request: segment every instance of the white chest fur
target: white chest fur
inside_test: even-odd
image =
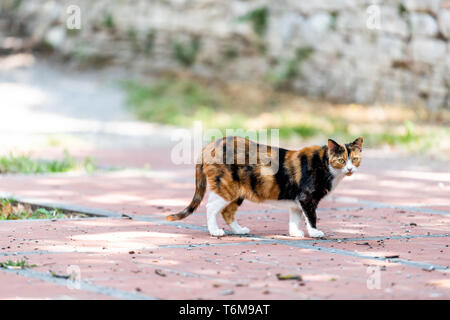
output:
[[[331,190],[328,192],[330,193],[333,191],[342,180],[345,176],[344,170],[338,169],[334,169],[333,167],[329,166],[330,173],[333,175],[332,186]]]

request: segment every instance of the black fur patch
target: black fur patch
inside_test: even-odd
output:
[[[348,158],[350,158],[350,152],[351,152],[350,148],[351,144],[345,144],[345,148],[346,146]]]
[[[299,193],[299,186],[296,182],[291,180],[290,172],[286,169],[285,164],[285,159],[287,150],[280,148],[278,153],[279,157],[279,166],[278,171],[275,176],[278,185],[280,192],[279,190],[278,200],[294,200]]]
[[[222,178],[224,174],[224,171],[221,171],[220,174],[218,174],[215,178],[215,180],[216,186],[219,192],[220,192],[221,177]]]
[[[239,168],[238,166],[233,164],[234,165],[227,165],[228,170],[231,171],[233,180],[239,183],[240,182],[239,171],[238,173]]]

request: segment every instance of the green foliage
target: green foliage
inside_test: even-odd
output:
[[[92,67],[101,68],[109,65],[114,58],[112,55],[104,52],[100,52],[94,51],[90,47],[82,45],[78,45],[80,46],[75,47],[73,52],[73,56],[80,64],[82,66],[91,68]]]
[[[324,132],[323,131],[323,130],[312,125],[300,124],[299,125],[291,126],[283,126],[283,127],[279,129],[279,134],[281,138],[288,138],[295,135],[304,138],[309,138],[317,135]]]
[[[21,5],[22,4],[22,0],[13,0],[12,7],[14,10],[18,9]]]
[[[407,10],[405,6],[401,3],[399,3],[397,7],[398,14],[401,16],[405,15],[406,13],[407,15]]]
[[[113,16],[109,13],[106,13],[104,16],[102,24],[104,28],[112,30],[113,29],[115,29],[115,24]]]
[[[403,133],[386,132],[379,134],[369,134],[370,138],[376,144],[382,143],[386,143],[390,145],[407,145],[412,143],[416,143],[421,137],[416,131],[415,124],[408,120],[404,122],[404,127]]]
[[[50,209],[40,207],[33,209],[33,206],[27,204],[23,204],[14,199],[9,198],[7,199],[1,199],[0,204],[0,220],[12,220],[35,219],[57,219],[70,218],[73,216],[81,217],[85,217],[86,215],[80,213],[72,214],[63,213],[62,211],[56,208]]]
[[[135,52],[139,51],[140,47],[137,30],[133,27],[130,27],[127,31],[127,37],[128,39],[131,43],[132,48]]]
[[[130,27],[127,31],[127,38],[130,43],[131,43],[132,49],[136,52],[142,51],[146,54],[151,54],[153,50],[156,35],[156,31],[155,31],[151,29],[146,32],[142,37],[140,36],[138,31],[134,27]]]
[[[136,42],[137,40],[137,32],[135,28],[134,27],[130,27],[127,32],[127,36],[131,41]]]
[[[33,174],[52,173],[65,172],[77,169],[81,167],[82,168],[89,172],[95,171],[96,166],[95,162],[91,157],[86,158],[82,164],[80,164],[66,151],[65,151],[63,160],[36,160],[26,155],[20,155],[16,156],[12,155],[0,157],[0,173],[11,173],[15,174],[19,173],[26,174]]]
[[[132,82],[125,83],[124,87],[127,92],[127,101],[129,106],[141,119],[171,124],[176,124],[185,123],[187,118],[193,117],[196,113],[200,113],[204,110],[217,108],[218,102],[210,92],[195,83],[174,79],[166,78],[147,86]]]
[[[154,30],[148,30],[148,32],[146,34],[144,41],[144,52],[147,54],[151,54],[153,50],[156,36],[156,31]]]
[[[55,161],[44,161],[34,160],[27,156],[22,155],[16,156],[11,155],[0,158],[0,173],[22,173],[29,174],[36,173],[59,172],[64,172],[68,171],[74,167],[74,164],[72,158],[65,158],[61,161],[53,160]]]
[[[172,49],[174,58],[184,66],[187,67],[191,66],[195,62],[198,52],[200,48],[200,41],[197,37],[193,37],[189,43],[185,43],[178,41],[174,41],[172,44]]]
[[[40,40],[34,47],[34,50],[42,54],[48,54],[53,53],[55,49],[51,43],[44,39]]]
[[[355,110],[355,106],[348,106],[348,110],[341,106],[336,106],[336,110],[331,107],[319,110],[320,104],[307,100],[302,100],[294,104],[295,109],[288,107],[294,98],[289,94],[276,91],[266,95],[265,99],[260,98],[264,93],[250,95],[259,97],[255,100],[248,100],[246,89],[242,88],[238,91],[217,90],[193,80],[188,81],[171,78],[165,78],[156,81],[150,85],[143,85],[135,82],[131,82],[124,85],[127,95],[129,107],[143,120],[187,127],[191,126],[194,121],[201,121],[204,128],[212,128],[221,130],[223,136],[227,133],[225,129],[279,129],[279,135],[281,139],[296,138],[322,140],[332,137],[340,141],[352,141],[358,136],[364,136],[365,146],[370,147],[388,144],[407,149],[412,152],[425,152],[429,154],[441,146],[445,149],[450,138],[450,128],[428,126],[410,121],[382,123],[375,123],[365,115],[360,113],[363,108]],[[310,54],[310,50],[298,50],[298,60],[304,59]]]
[[[253,10],[244,15],[239,17],[236,21],[243,22],[250,22],[254,31],[259,37],[263,37],[267,31],[268,21],[269,10],[265,7],[261,7]]]
[[[84,170],[88,173],[93,173],[96,169],[97,171],[97,163],[95,159],[91,157],[86,157],[83,161],[82,165],[81,165]]]
[[[336,26],[337,18],[339,14],[339,12],[335,11],[333,11],[329,14],[331,15],[330,26],[330,30],[336,30]]]
[[[251,135],[244,129],[242,129],[242,125],[230,125],[232,126],[213,128],[218,130],[219,135],[210,137],[209,142],[211,142],[215,140],[216,139],[224,137],[228,135],[229,130],[233,130],[231,135],[253,140],[258,140],[263,137],[265,139],[267,138],[270,142],[272,134],[270,130],[263,136],[261,136],[259,132],[257,130],[253,131]]]
[[[37,266],[35,264],[31,265],[29,265],[25,259],[15,261],[9,260],[5,262],[0,262],[0,268],[11,269],[19,269],[32,268]]]
[[[296,51],[296,57],[295,59],[298,64],[300,64],[305,60],[309,58],[310,56],[314,51],[315,50],[311,47],[298,47]]]
[[[224,57],[228,60],[232,60],[238,57],[238,53],[237,49],[231,46],[227,46],[229,47],[226,47],[223,53]]]
[[[82,30],[78,29],[70,29],[66,28],[65,31],[66,29],[66,34],[69,36],[73,36],[71,37],[77,36],[80,32]]]
[[[190,126],[194,120],[201,121],[205,127],[219,129],[225,134],[225,129],[249,129],[248,122],[253,119],[249,109],[243,110],[239,107],[234,111],[233,102],[225,99],[214,92],[193,81],[189,82],[170,78],[164,78],[150,85],[144,85],[134,82],[125,83],[124,87],[127,93],[127,104],[140,119],[173,125]],[[308,138],[319,135],[326,135],[331,131],[346,134],[346,126],[334,120],[332,129],[324,129],[316,122],[291,123],[293,114],[288,113],[282,120],[278,127],[281,138],[286,138],[294,136]]]
[[[134,44],[136,44],[138,41],[138,35],[137,31],[134,27],[130,27],[127,31],[127,36],[130,41]]]
[[[305,60],[309,58],[314,51],[314,49],[310,47],[299,47],[296,51],[294,58],[286,60],[281,60],[277,69],[273,72],[269,73],[269,78],[272,83],[277,87],[285,85],[296,76],[301,65]]]

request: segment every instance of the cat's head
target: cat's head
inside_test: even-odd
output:
[[[329,162],[331,167],[336,170],[341,170],[345,175],[349,176],[356,172],[361,162],[362,152],[363,138],[359,137],[354,141],[350,143],[344,144],[339,144],[330,138],[328,141],[328,150]]]

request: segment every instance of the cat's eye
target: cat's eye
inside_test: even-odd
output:
[[[341,164],[345,164],[345,160],[344,159],[340,159],[337,161]]]
[[[353,163],[355,163],[359,161],[359,158],[358,157],[354,157],[352,160]]]

